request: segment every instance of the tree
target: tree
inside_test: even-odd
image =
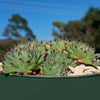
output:
[[[25,19],[19,15],[17,14],[13,14],[15,15],[12,15],[11,19],[8,19],[9,23],[6,27],[3,33],[3,36],[5,36],[11,39],[11,38],[15,38],[19,39],[23,37],[24,36],[26,36],[24,37],[30,40],[32,40],[36,39],[36,38],[32,31],[27,25],[28,24],[26,19]]]
[[[99,40],[100,34],[100,9],[98,8],[96,8],[90,7],[88,11],[87,11],[85,16],[80,20],[70,21],[67,23],[63,23],[58,21],[54,21],[53,24],[54,27],[52,35],[53,34],[56,38],[57,39],[66,39],[66,38],[68,39],[73,38],[77,40],[81,40],[91,45],[96,47],[97,51],[99,51],[100,53],[100,38]],[[56,26],[56,30],[55,28]]]

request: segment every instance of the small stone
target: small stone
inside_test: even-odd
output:
[[[88,70],[84,72],[84,75],[92,74],[94,73],[90,70]]]
[[[34,75],[38,74],[34,71],[33,74]]]
[[[87,67],[85,67],[83,71],[85,72],[88,71],[92,71],[93,72],[97,70],[98,69],[93,68],[95,67],[89,66]]]
[[[0,67],[3,67],[3,65],[0,61]]]
[[[70,71],[74,73],[75,72],[75,68],[74,68],[70,66],[69,67]]]
[[[86,66],[83,70],[84,72],[88,70],[96,70],[94,67],[90,66]]]
[[[76,66],[75,69],[74,75],[83,75],[83,70],[85,67],[85,65],[81,64],[83,65]]]
[[[93,72],[89,72],[91,71],[87,72],[84,72],[84,76],[85,75],[93,74]]]
[[[0,67],[0,71],[4,70],[3,69],[3,67]]]
[[[96,67],[99,69],[97,69],[91,66],[86,66],[88,67],[84,68],[84,73],[88,74],[99,73],[100,73],[100,67]]]
[[[3,65],[0,61],[0,71],[4,70],[3,69]]]
[[[76,76],[72,73],[68,74],[66,75],[68,76]]]
[[[92,72],[94,73],[100,73],[100,70],[96,70],[94,71]]]
[[[83,75],[84,74],[83,71],[84,67],[85,69],[85,65],[81,64],[83,65],[76,66],[75,68],[69,67],[70,69],[73,73],[69,73],[68,76],[74,76],[79,75]]]
[[[97,66],[98,70],[100,70],[100,66]]]
[[[97,66],[98,69],[97,69],[92,66],[86,66],[82,64],[83,65],[77,66],[74,68],[70,66],[69,69],[70,69],[70,73],[66,74],[69,76],[73,76],[82,75],[87,75],[96,73],[100,73],[100,66]]]

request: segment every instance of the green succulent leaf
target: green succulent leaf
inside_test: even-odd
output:
[[[12,67],[11,68],[5,69],[2,71],[6,74],[7,74],[11,73],[16,72],[16,68]]]

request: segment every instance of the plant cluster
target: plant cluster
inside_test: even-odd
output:
[[[77,60],[77,64],[81,64],[81,63],[86,64],[93,65],[91,66],[98,67],[96,66],[100,65],[100,61],[99,63],[97,60],[100,56],[100,54],[95,54],[95,52],[94,48],[90,47],[84,43],[75,41],[72,41],[68,43],[67,48],[65,48],[66,53],[72,58],[76,60]]]
[[[56,50],[54,51],[49,54],[48,55],[45,62],[42,64],[42,68],[41,66],[40,68],[44,74],[44,75],[49,76],[49,75],[52,76],[66,76],[67,74],[68,67],[69,65],[75,67],[76,65],[76,61],[71,59],[70,57],[61,51]]]
[[[83,63],[84,64],[88,64],[95,67],[96,69],[100,64],[100,62],[96,60],[100,57],[100,55],[99,54],[95,54],[94,49],[90,47],[84,43],[75,41],[70,41],[66,40],[66,41],[61,40],[59,41],[48,41],[50,42],[44,41],[45,42],[39,41],[41,42],[35,41],[29,42],[24,44],[20,44],[13,49],[7,52],[5,56],[2,55],[1,54],[4,65],[4,70],[2,70],[2,73],[6,74],[13,73],[25,75],[25,74],[34,75],[34,70],[36,71],[40,70],[40,72],[42,72],[44,76],[67,76],[67,74],[69,70],[69,66],[74,67],[78,65]]]
[[[16,49],[11,49],[11,51],[7,52],[6,56],[3,57],[4,66],[4,70],[3,71],[5,74],[12,73],[28,74],[30,74],[32,73],[32,70],[38,70],[40,66],[40,64],[42,64],[44,60],[45,54],[42,54],[38,52],[34,51],[35,50],[31,48],[31,45],[29,48],[29,44],[25,45],[27,44],[21,44],[16,47],[14,48]]]

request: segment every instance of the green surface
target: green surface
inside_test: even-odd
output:
[[[10,76],[0,75],[0,100],[100,100],[100,77],[99,75],[95,76],[77,77],[57,77],[59,78],[55,77],[54,78],[50,77],[36,77],[14,76]]]

